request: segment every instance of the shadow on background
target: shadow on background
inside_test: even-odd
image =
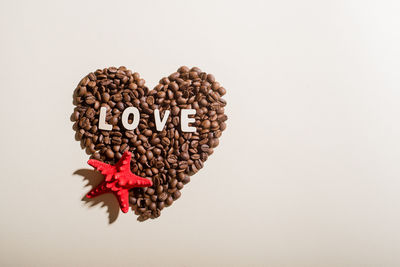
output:
[[[110,224],[114,223],[118,217],[120,208],[117,200],[115,196],[111,193],[107,193],[90,199],[86,198],[86,193],[81,199],[89,208],[94,206],[101,205],[101,207],[107,207],[109,223]],[[83,176],[82,180],[86,183],[85,187],[91,187],[88,192],[93,188],[99,184],[104,180],[104,176],[100,173],[96,171],[88,169],[79,169],[72,174]]]

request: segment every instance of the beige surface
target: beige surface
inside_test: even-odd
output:
[[[0,3],[1,152],[0,157],[0,266],[112,266],[196,266],[400,266],[400,123],[400,77],[400,5],[398,1],[93,1],[4,1]],[[181,65],[198,66],[211,73],[228,89],[228,127],[215,153],[184,190],[182,197],[157,220],[139,224],[133,214],[120,214],[115,222],[109,226],[107,208],[99,205],[90,208],[80,199],[89,189],[75,171],[86,167],[87,157],[75,140],[69,116],[72,110],[72,92],[80,78],[97,67],[124,65],[141,73],[151,88],[163,76],[172,72]]]

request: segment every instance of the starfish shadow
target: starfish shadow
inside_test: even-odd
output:
[[[90,199],[86,198],[86,193],[81,199],[89,208],[94,206],[101,205],[101,207],[107,207],[109,223],[110,224],[114,223],[118,217],[120,210],[119,204],[116,198],[111,193],[107,193]],[[72,174],[82,176],[83,178],[82,180],[87,183],[84,187],[89,187],[93,188],[99,184],[104,180],[104,176],[100,173],[96,171],[88,169],[79,169]]]

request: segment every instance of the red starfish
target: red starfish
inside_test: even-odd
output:
[[[88,160],[88,164],[92,166],[99,171],[105,176],[105,180],[96,187],[91,190],[86,196],[88,198],[92,198],[102,194],[111,192],[117,197],[121,208],[122,212],[126,213],[129,209],[129,189],[136,187],[147,187],[152,186],[152,181],[148,179],[140,177],[132,173],[130,169],[131,153],[132,152],[126,151],[119,160],[114,166],[103,162],[92,159]]]

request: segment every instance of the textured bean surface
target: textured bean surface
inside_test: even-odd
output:
[[[140,176],[152,179],[154,186],[147,188],[136,188],[130,192],[130,204],[140,220],[159,217],[163,209],[171,204],[181,196],[180,190],[190,181],[190,176],[198,172],[203,167],[205,162],[219,143],[219,138],[226,127],[227,117],[224,112],[226,101],[221,97],[226,93],[225,88],[220,85],[212,74],[207,74],[196,67],[190,68],[183,66],[167,77],[162,78],[159,83],[154,89],[150,90],[145,86],[145,80],[141,78],[139,74],[123,67],[111,67],[90,73],[81,80],[74,93],[74,102],[76,107],[72,115],[76,132],[76,138],[81,141],[81,145],[92,158],[109,163],[115,163],[125,151],[129,150],[133,152],[131,166],[132,172]],[[122,113],[126,107],[137,107],[140,112],[140,123],[135,130],[125,130],[121,122]],[[197,127],[195,133],[183,133],[180,128],[180,109],[196,109],[195,121],[191,126]],[[159,108],[162,119],[166,110],[171,111],[163,131],[156,131],[153,111]],[[98,130],[98,124],[100,107],[107,107],[106,123],[113,125],[112,131]]]

